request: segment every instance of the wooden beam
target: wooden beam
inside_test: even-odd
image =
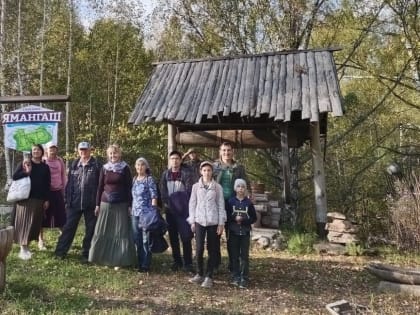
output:
[[[319,122],[311,122],[310,125],[311,149],[313,164],[313,169],[314,175],[313,179],[314,183],[315,198],[316,214],[316,221],[318,229],[318,233],[320,237],[326,237],[325,226],[327,219],[327,203],[326,194],[325,173],[324,169],[323,156],[320,143],[320,129]]]
[[[176,136],[176,143],[180,145],[189,146],[214,147],[219,147],[222,142],[230,142],[234,147],[249,148],[280,148],[282,143],[278,140],[282,139],[277,128],[270,130],[214,130],[187,132],[178,132]],[[299,147],[302,141],[298,140],[298,135],[292,133],[287,135],[288,147]]]
[[[173,151],[177,149],[176,140],[175,141],[177,131],[175,126],[171,124],[168,124],[168,142],[167,146],[168,152],[167,151],[168,157],[168,167],[169,165],[169,154]]]
[[[287,123],[283,123],[280,128],[281,132],[281,152],[282,158],[281,165],[282,163],[283,183],[283,196],[285,204],[290,204],[290,163],[289,153],[288,136],[288,125]]]
[[[17,103],[38,103],[59,102],[66,102],[70,101],[70,95],[42,95],[38,96],[4,96],[0,97],[0,104]]]

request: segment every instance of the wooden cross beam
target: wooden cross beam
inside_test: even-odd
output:
[[[66,102],[70,101],[70,95],[42,95],[38,96],[1,96],[0,99],[0,104],[15,103],[38,103],[59,102]]]

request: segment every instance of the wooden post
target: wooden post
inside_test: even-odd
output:
[[[310,125],[311,150],[312,156],[314,178],[313,176],[314,184],[315,199],[316,213],[316,218],[317,230],[318,234],[321,238],[325,238],[326,236],[325,226],[327,221],[327,204],[326,193],[325,174],[323,162],[323,156],[320,143],[320,131],[319,122],[311,122]]]
[[[167,146],[168,152],[167,151],[168,159],[168,167],[169,165],[169,153],[177,149],[176,140],[176,128],[174,125],[170,124],[168,124],[168,142]]]
[[[285,204],[290,204],[290,162],[289,157],[288,134],[288,127],[287,123],[282,123],[280,127],[281,133],[281,146],[282,162],[283,184],[283,196]]]
[[[9,227],[1,229],[0,230],[0,292],[1,294],[4,290],[6,281],[6,258],[11,250],[12,249],[14,234],[14,229],[11,225]]]

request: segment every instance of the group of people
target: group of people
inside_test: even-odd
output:
[[[233,146],[229,143],[223,143],[220,147],[220,158],[214,162],[200,160],[196,151],[192,148],[183,156],[178,150],[169,153],[169,167],[162,174],[158,185],[152,176],[148,161],[142,156],[135,161],[135,176],[131,174],[129,165],[122,160],[122,149],[117,145],[110,145],[107,150],[108,161],[103,165],[91,155],[90,142],[80,142],[78,146],[79,158],[72,162],[66,173],[62,159],[57,156],[57,145],[48,146],[45,158],[43,145],[33,145],[31,157],[19,164],[13,176],[15,180],[28,175],[31,179],[31,191],[28,199],[17,202],[14,220],[15,240],[21,247],[19,259],[30,259],[29,242],[37,239],[40,250],[45,248],[41,227],[59,227],[61,232],[54,253],[56,257],[64,259],[72,245],[81,216],[84,215],[85,229],[82,247],[81,261],[110,266],[117,268],[137,265],[139,272],[147,272],[151,269],[154,219],[160,217],[159,200],[165,216],[173,260],[171,269],[175,271],[180,269],[196,274],[188,281],[208,288],[213,286],[213,274],[221,266],[221,253],[220,238],[225,230],[232,284],[243,288],[247,287],[249,279],[249,255],[251,226],[256,220],[256,213],[248,194],[248,183],[244,167],[233,160]],[[196,268],[193,267],[192,237],[195,241]],[[206,248],[208,253],[207,265],[204,269],[204,252]]]

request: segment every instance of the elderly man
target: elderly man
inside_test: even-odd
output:
[[[71,246],[74,239],[81,216],[84,215],[85,227],[85,235],[83,239],[81,263],[87,263],[90,246],[96,223],[96,217],[94,212],[96,204],[96,197],[99,179],[99,174],[102,166],[95,158],[91,156],[91,147],[89,143],[84,141],[79,143],[78,148],[79,158],[72,162],[68,170],[68,180],[65,195],[67,218],[66,223],[60,236],[55,251],[55,255],[59,258],[64,258],[67,254]]]

